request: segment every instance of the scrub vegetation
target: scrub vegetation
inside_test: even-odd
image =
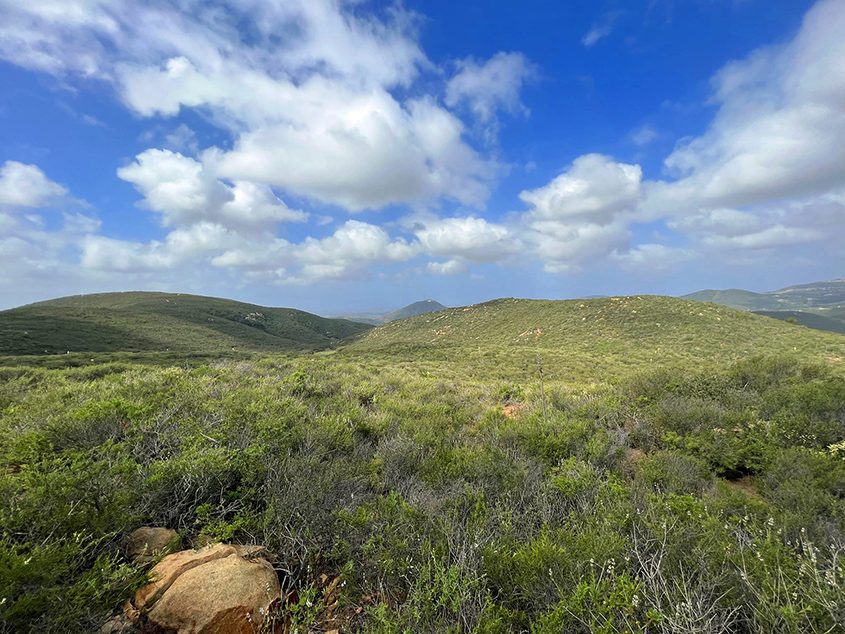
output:
[[[135,527],[152,524],[176,529],[187,544],[220,541],[263,544],[274,556],[285,591],[299,598],[278,607],[291,630],[324,632],[321,575],[341,575],[339,611],[347,615],[344,632],[686,632],[845,632],[845,338],[722,307],[680,300],[642,297],[562,302],[507,300],[425,315],[382,326],[339,348],[315,352],[261,353],[200,363],[153,363],[142,354],[130,361],[87,355],[78,367],[44,367],[48,357],[14,357],[0,371],[0,632],[93,632],[144,582],[146,571],[123,558],[120,541]]]

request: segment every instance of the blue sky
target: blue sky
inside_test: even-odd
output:
[[[0,1],[0,308],[77,292],[147,289],[210,294],[325,313],[387,309],[430,296],[453,306],[504,296],[560,298],[599,294],[682,294],[706,287],[768,290],[795,283],[843,276],[845,250],[845,1],[713,0],[618,2],[334,2],[327,0],[279,0],[136,2],[125,0]]]

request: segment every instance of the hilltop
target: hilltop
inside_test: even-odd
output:
[[[827,356],[838,364],[845,355],[845,338],[722,306],[669,297],[635,296],[580,300],[546,300],[502,299],[410,318],[376,328],[343,348],[348,352],[399,355],[422,359],[451,358],[459,362],[472,356],[477,367],[481,358],[500,359],[488,369],[498,373],[539,356],[552,371],[581,376],[600,374],[605,377],[637,367],[645,369],[657,364],[678,363],[729,362],[745,356],[769,352],[797,354],[807,357]]]
[[[319,349],[333,346],[344,339],[365,332],[370,326],[345,320],[325,318],[302,311],[288,308],[271,308],[224,299],[191,295],[153,292],[127,292],[75,296],[46,301],[0,312],[0,355],[34,355],[73,352],[140,352],[204,354],[234,350],[263,351],[281,351]]]
[[[684,299],[722,304],[735,308],[754,311],[773,310],[801,310],[826,308],[845,304],[845,279],[834,280],[795,285],[773,291],[760,293],[739,289],[716,290],[708,289],[683,296]]]
[[[845,279],[835,280],[796,285],[769,292],[759,293],[738,289],[716,290],[704,290],[684,296],[683,299],[715,303],[743,310],[747,310],[772,318],[799,323],[810,328],[841,333],[845,333]]]
[[[442,310],[446,309],[447,307],[432,299],[425,299],[427,300],[418,301],[398,309],[384,313],[355,313],[338,315],[337,318],[341,318],[363,323],[374,325],[378,325],[410,317]]]

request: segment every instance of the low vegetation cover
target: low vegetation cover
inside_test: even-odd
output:
[[[417,317],[383,327],[338,350],[304,354],[263,354],[196,365],[96,361],[84,367],[50,368],[27,365],[0,367],[0,632],[93,632],[144,582],[148,571],[125,560],[120,544],[129,532],[144,524],[177,530],[187,545],[216,541],[263,545],[274,555],[286,600],[274,616],[292,631],[326,631],[322,575],[340,576],[338,613],[345,614],[344,632],[843,632],[845,619],[845,338],[729,309],[677,300],[624,298],[572,304],[503,301]]]
[[[344,339],[364,332],[372,326],[341,319],[328,319],[299,310],[284,308],[270,308],[223,299],[183,294],[148,292],[127,292],[76,296],[42,302],[0,312],[0,355],[21,356],[66,354],[76,358],[86,358],[86,353],[143,353],[158,361],[174,360],[189,355],[213,358],[223,353],[285,350],[298,351],[332,347]]]

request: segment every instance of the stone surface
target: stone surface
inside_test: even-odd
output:
[[[181,538],[175,530],[159,527],[141,527],[129,534],[126,543],[126,555],[134,562],[140,564],[152,563],[158,555],[178,550],[181,546]]]
[[[213,550],[215,555],[222,555],[228,547],[220,545],[205,552],[205,561],[182,572],[171,582],[146,615],[146,632],[176,632],[180,634],[251,634],[259,631],[273,602],[279,599],[280,587],[277,575],[270,564],[261,559],[246,560],[233,550],[226,556],[211,557]]]
[[[143,610],[154,603],[173,583],[179,576],[192,569],[211,561],[239,554],[235,546],[221,544],[216,544],[199,550],[186,550],[166,556],[151,570],[151,582],[137,591],[133,603],[137,609]]]

